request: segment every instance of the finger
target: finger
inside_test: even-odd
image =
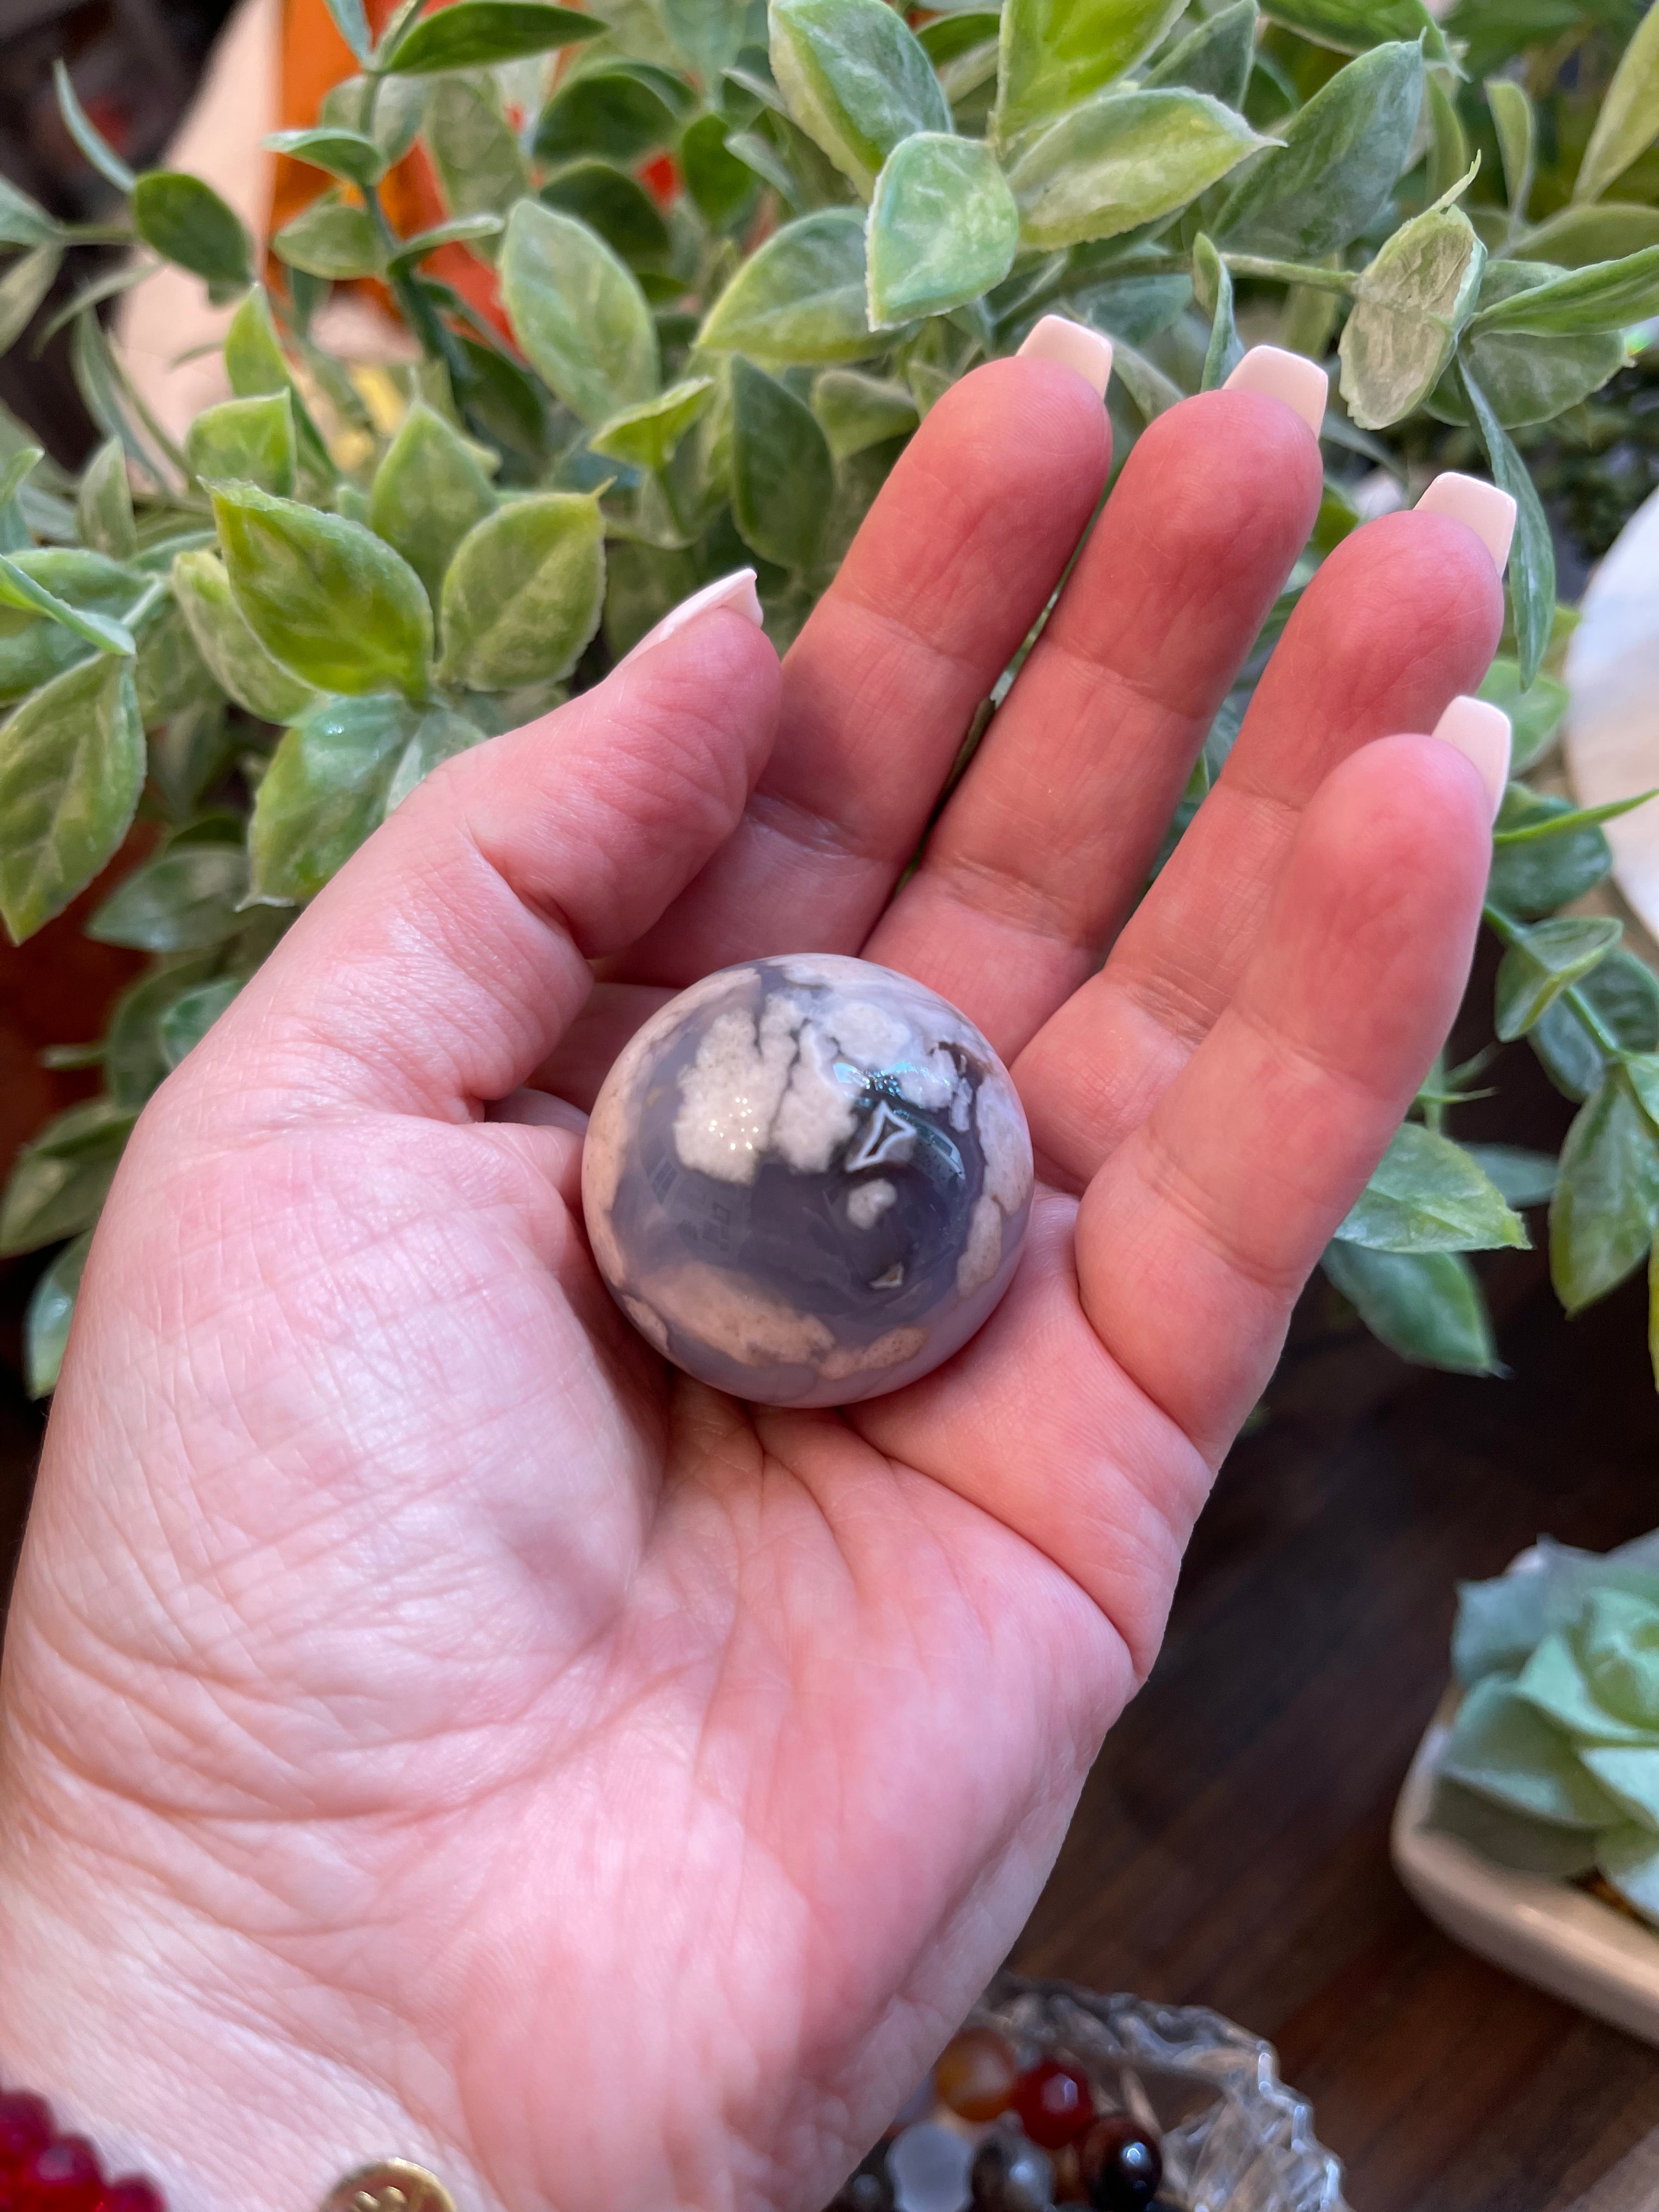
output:
[[[933,409],[892,471],[831,585],[786,658],[780,743],[736,835],[617,972],[632,980],[681,985],[716,967],[787,948],[856,951],[916,844],[976,710],[1038,617],[1088,523],[1105,481],[1110,437],[1101,399],[1076,369],[1030,357],[991,362],[959,381]]]
[[[620,948],[651,923],[736,823],[773,738],[779,690],[778,662],[761,632],[738,613],[717,608],[621,665],[604,684],[550,716],[451,760],[428,776],[316,899],[190,1061],[193,1081],[220,1081],[258,1112],[295,1088],[461,1119],[514,1090],[553,1048],[591,993],[590,959]]]
[[[1078,1263],[1082,1304],[1102,1341],[1145,1393],[1214,1461],[1267,1381],[1295,1297],[1391,1137],[1454,1018],[1468,971],[1489,858],[1490,803],[1479,770],[1452,746],[1431,738],[1383,739],[1336,770],[1308,810],[1270,915],[1232,1004],[1141,1126],[1120,1146],[1087,1189],[1079,1218]]]
[[[590,997],[559,1040],[553,1052],[527,1079],[538,1093],[550,1093],[588,1114],[607,1073],[631,1036],[674,994],[667,988],[603,981],[596,983]]]
[[[917,975],[969,1013],[1008,1059],[1091,972],[1140,889],[1209,727],[1312,527],[1322,489],[1317,441],[1305,422],[1280,399],[1242,391],[1207,392],[1160,416],[1135,446],[1050,619],[928,844],[922,865],[877,927],[867,957]]]
[[[1021,1054],[1016,1072],[1044,1169],[1064,1187],[1082,1189],[1116,1144],[1140,1121],[1227,1005],[1249,960],[1304,810],[1332,767],[1376,738],[1403,729],[1433,728],[1453,696],[1476,689],[1502,629],[1502,591],[1490,553],[1469,529],[1440,515],[1416,514],[1389,516],[1353,534],[1321,566],[1267,669],[1227,766],[1099,974],[1067,1001]]]

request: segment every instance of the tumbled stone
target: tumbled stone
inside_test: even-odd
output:
[[[590,1121],[584,1154],[583,1200],[590,1241],[603,1276],[634,1325],[668,1358],[702,1380],[747,1400],[805,1407],[845,1403],[896,1389],[929,1371],[963,1345],[994,1310],[1012,1277],[1030,1215],[1033,1158],[1024,1115],[1012,1080],[984,1037],[949,1003],[908,977],[855,958],[813,955],[761,959],[710,975],[664,1006],[630,1041],[608,1075]]]

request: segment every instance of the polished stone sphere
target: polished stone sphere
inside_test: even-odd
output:
[[[947,1002],[911,979],[856,958],[815,955],[764,958],[714,974],[674,999],[636,1032],[608,1074],[590,1120],[582,1164],[584,1208],[592,1253],[612,1292],[641,1333],[684,1370],[739,1398],[800,1407],[842,1404],[897,1389],[938,1366],[981,1326],[1012,1280],[1029,1218],[1033,1178],[1030,1139],[1013,1083],[985,1038]]]

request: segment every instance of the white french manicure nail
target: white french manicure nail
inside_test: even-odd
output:
[[[1511,752],[1511,727],[1510,718],[1498,707],[1471,695],[1455,696],[1443,713],[1431,734],[1455,747],[1474,764],[1486,783],[1495,819],[1507,784]]]
[[[631,659],[665,641],[709,611],[722,607],[729,608],[760,628],[763,624],[763,614],[757,593],[756,570],[746,567],[704,586],[676,606],[631,648],[625,659]]]
[[[1320,434],[1328,398],[1328,376],[1324,369],[1304,356],[1271,345],[1257,345],[1247,352],[1224,380],[1223,389],[1260,392],[1284,402],[1305,422],[1316,439]]]
[[[1060,315],[1049,314],[1041,319],[1018,348],[1018,357],[1052,361],[1072,368],[1083,376],[1099,396],[1104,397],[1112,367],[1113,348],[1109,339],[1094,329]]]
[[[1490,482],[1459,472],[1448,471],[1435,477],[1417,501],[1415,511],[1438,513],[1466,524],[1485,542],[1501,577],[1505,568],[1516,525],[1517,511],[1516,499]]]

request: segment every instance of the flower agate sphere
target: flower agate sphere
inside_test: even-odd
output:
[[[638,1329],[675,1363],[702,1380],[743,1398],[800,1407],[842,1404],[894,1389],[927,1372],[958,1349],[988,1317],[1012,1279],[1030,1215],[1033,1158],[1024,1114],[1010,1077],[981,1033],[943,999],[907,977],[853,957],[802,956],[762,959],[711,975],[665,1006],[635,1036],[611,1070],[591,1117],[584,1155],[583,1197],[591,1246],[610,1288]]]

